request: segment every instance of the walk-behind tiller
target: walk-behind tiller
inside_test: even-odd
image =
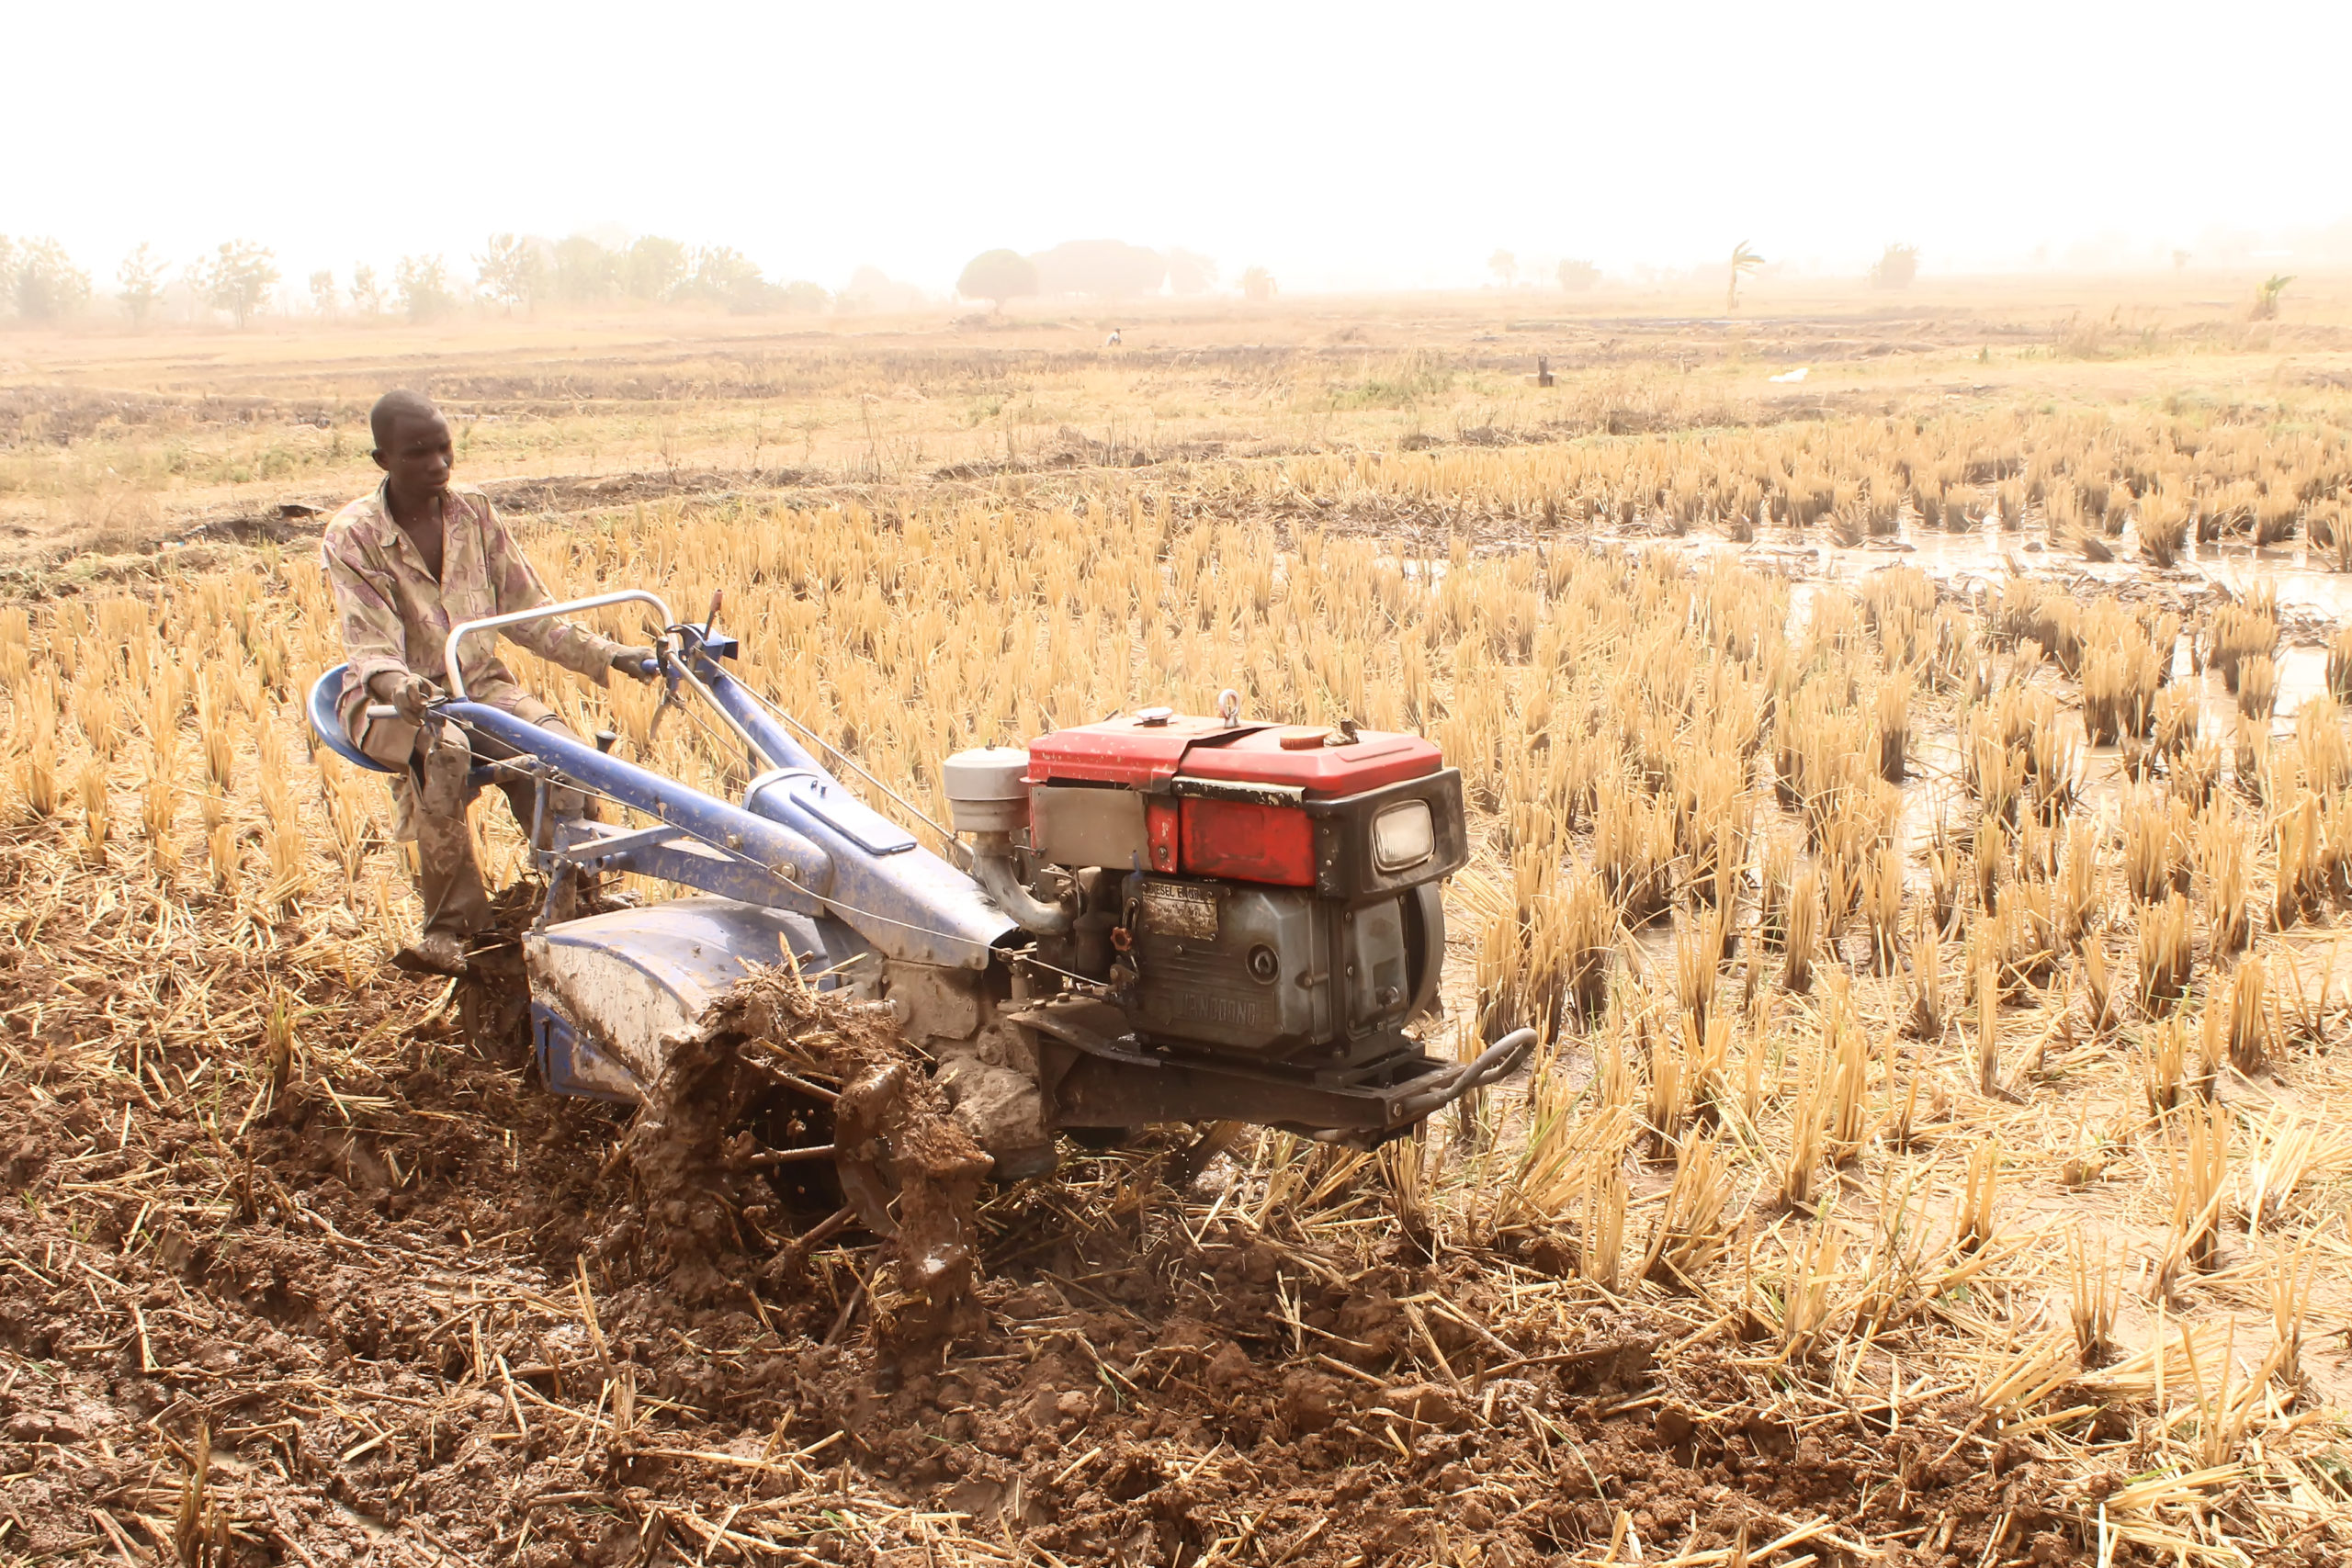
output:
[[[813,735],[724,671],[738,644],[714,623],[680,624],[652,593],[630,590],[458,625],[447,637],[447,694],[432,716],[512,750],[511,767],[537,777],[541,812],[559,785],[618,804],[652,826],[560,819],[537,859],[549,898],[522,942],[533,1049],[543,1081],[560,1093],[646,1101],[706,1010],[750,971],[791,958],[816,986],[887,1004],[1003,1179],[1050,1170],[1058,1132],[1092,1137],[1162,1122],[1262,1124],[1361,1148],[1379,1145],[1516,1066],[1534,1034],[1516,1030],[1468,1063],[1431,1057],[1406,1029],[1436,1010],[1445,938],[1440,883],[1467,858],[1460,775],[1420,737],[1244,721],[1230,693],[1215,718],[1149,707],[1043,735],[1023,749],[967,750],[944,764],[952,832],[899,803],[939,833],[946,859],[863,803],[793,737]],[[458,643],[520,622],[631,601],[653,606],[667,629],[655,645],[666,705],[698,700],[746,747],[753,777],[734,805],[582,743],[467,698]],[[633,872],[696,891],[656,903],[570,918],[569,888],[608,872]],[[335,717],[339,668],[312,689],[310,713],[322,743],[367,768]],[[763,1122],[819,1158],[830,1115]],[[786,1147],[768,1151],[777,1172],[810,1175]]]

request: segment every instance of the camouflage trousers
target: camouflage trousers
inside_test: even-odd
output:
[[[396,839],[415,842],[418,864],[416,886],[424,908],[423,932],[445,931],[462,939],[486,929],[492,918],[467,817],[469,773],[478,762],[497,762],[515,757],[514,750],[491,736],[469,736],[454,723],[430,719],[421,726],[398,718],[360,719],[355,743],[372,759],[401,771],[392,775]],[[537,781],[525,773],[501,769],[492,777],[526,837],[532,834],[537,811]],[[594,815],[579,791],[559,787],[548,791],[546,821],[537,824],[539,848],[550,847],[556,822]],[[575,733],[542,704],[526,699],[514,705],[518,716],[577,740]]]

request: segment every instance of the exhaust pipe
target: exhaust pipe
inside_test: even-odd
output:
[[[1064,904],[1037,899],[1021,882],[1014,862],[1011,833],[1030,825],[1026,750],[1016,748],[983,748],[956,753],[946,759],[942,771],[954,829],[973,834],[974,875],[989,897],[1022,929],[1036,936],[1066,935],[1074,924],[1075,911]]]
[[[1002,832],[980,832],[975,836],[973,870],[983,889],[1019,927],[1034,935],[1054,937],[1066,935],[1074,924],[1075,911],[1064,904],[1038,899],[1021,883],[1013,860],[1010,834]]]

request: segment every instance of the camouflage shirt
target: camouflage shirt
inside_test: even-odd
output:
[[[452,625],[551,603],[551,596],[484,494],[469,487],[451,487],[445,501],[442,574],[436,581],[414,544],[394,521],[384,486],[344,507],[322,534],[322,553],[349,661],[339,705],[347,728],[357,733],[368,680],[386,671],[416,673],[446,686],[445,643]],[[499,631],[538,656],[605,684],[617,644],[579,626],[550,617],[470,636],[459,647],[468,697],[536,721],[548,711],[528,694],[495,654]]]

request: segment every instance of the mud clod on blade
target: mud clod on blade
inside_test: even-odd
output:
[[[991,1162],[956,1122],[920,1053],[901,1038],[888,1010],[818,993],[787,970],[748,977],[708,1010],[693,1032],[673,1045],[667,1068],[622,1145],[641,1199],[616,1220],[598,1245],[608,1257],[628,1250],[667,1276],[669,1290],[689,1304],[738,1296],[747,1274],[787,1294],[797,1287],[811,1242],[858,1225],[885,1243],[862,1288],[881,1343],[904,1355],[930,1351],[979,1327],[976,1203]],[[777,1162],[763,1136],[784,1127],[802,1147],[831,1142],[838,1207],[821,1217],[805,1213],[817,1161]]]

